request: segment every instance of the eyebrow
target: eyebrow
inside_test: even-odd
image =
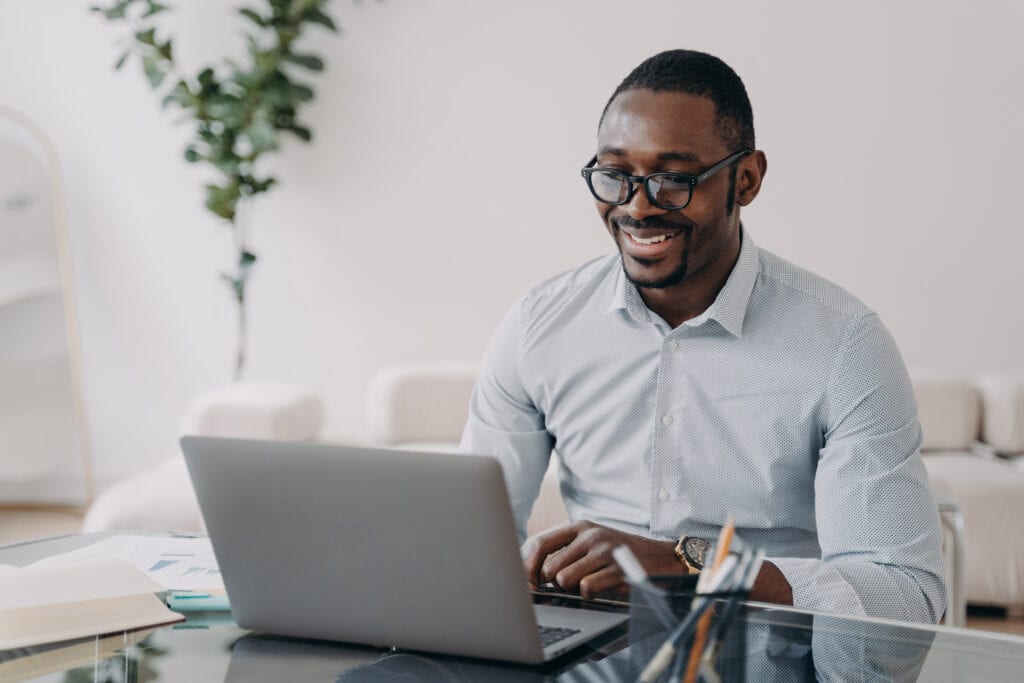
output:
[[[657,156],[659,161],[676,161],[692,163],[701,163],[700,157],[690,152],[684,152],[670,151],[661,153]],[[627,153],[622,148],[608,147],[599,148],[597,155],[625,156]]]

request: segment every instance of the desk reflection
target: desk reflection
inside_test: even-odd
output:
[[[405,681],[411,683],[445,683],[477,681],[507,681],[511,683],[634,681],[664,639],[665,633],[641,629],[639,640],[631,636],[628,645],[612,653],[592,651],[567,657],[539,669],[491,662],[410,652],[383,653],[373,648],[298,640],[251,633],[234,642],[225,682],[300,680],[358,683],[380,681]],[[935,636],[934,632],[828,616],[757,610],[739,617],[719,657],[719,670],[723,681],[917,681]],[[667,673],[659,681],[670,680]]]

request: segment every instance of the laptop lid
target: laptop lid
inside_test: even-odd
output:
[[[180,441],[238,624],[244,628],[285,635],[389,646],[536,664],[624,620],[624,616],[574,610],[585,622],[571,642],[543,652],[500,465],[493,458],[439,453],[421,453],[334,445],[252,441],[188,436]]]

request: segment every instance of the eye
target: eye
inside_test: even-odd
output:
[[[684,175],[677,175],[667,174],[659,176],[663,188],[667,190],[674,190],[688,188],[690,184],[690,176]]]

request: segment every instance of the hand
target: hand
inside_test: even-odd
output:
[[[605,591],[625,591],[624,575],[612,556],[612,550],[622,545],[628,546],[649,574],[683,573],[684,568],[674,554],[675,542],[654,540],[625,533],[587,521],[577,521],[536,537],[531,544],[524,564],[531,589],[536,590],[540,584],[550,580],[566,590],[578,589],[584,598],[590,599]]]

